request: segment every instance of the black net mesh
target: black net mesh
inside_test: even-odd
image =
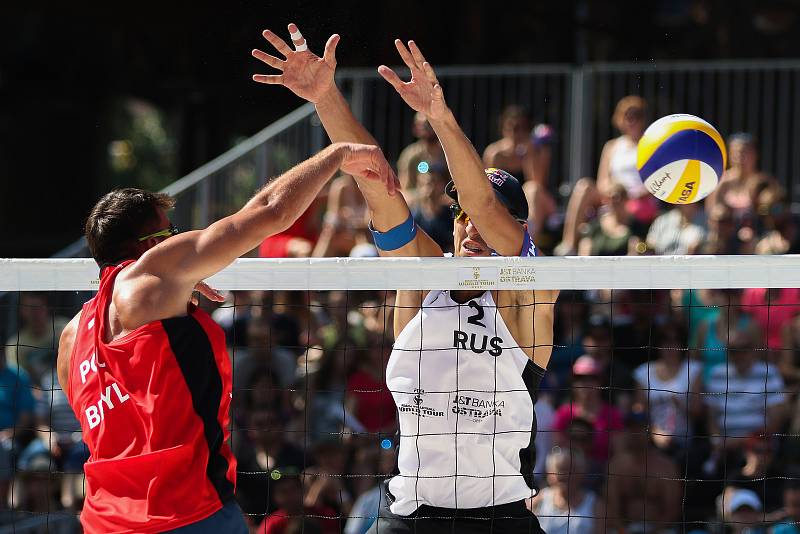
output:
[[[555,308],[554,342],[547,371],[536,389],[535,457],[524,477],[540,488],[537,497],[526,500],[546,532],[613,530],[619,532],[757,531],[772,525],[776,532],[793,532],[800,496],[796,387],[800,378],[800,290],[795,289],[562,291]],[[260,532],[366,532],[387,496],[385,481],[397,475],[397,446],[433,447],[413,433],[401,435],[396,400],[387,386],[386,367],[393,350],[395,292],[343,291],[241,291],[229,294],[225,304],[200,303],[224,330],[233,369],[230,445],[239,465],[236,498],[252,528]],[[61,329],[92,293],[61,292],[8,292],[0,300],[5,357],[0,378],[0,504],[3,530],[19,532],[76,532],[85,491],[83,464],[89,454],[81,439],[80,425],[58,383],[55,366]],[[486,376],[486,392],[496,403],[487,407],[478,395],[456,389],[447,392],[453,418],[498,417],[497,377]],[[535,532],[535,523],[502,531],[502,518],[515,511],[499,507],[494,514],[479,509],[459,512],[461,516],[479,517],[500,531]],[[471,465],[457,465],[452,487],[454,498],[469,501]],[[497,438],[497,431],[454,437],[454,448]],[[429,522],[443,512],[436,502],[425,502],[429,512],[414,515],[410,520]],[[456,452],[440,451],[443,477],[449,475]],[[477,358],[490,358],[491,345],[465,344]],[[433,392],[414,389],[418,417]],[[433,528],[467,529],[456,520],[444,519]],[[498,310],[485,311],[489,324],[497,320]],[[424,474],[415,480],[421,489],[429,482]],[[430,450],[421,450],[419,458],[431,458]],[[502,473],[492,487],[503,488]],[[419,362],[419,374],[432,369]],[[420,474],[436,467],[419,465]],[[502,406],[508,416],[515,408]],[[445,372],[467,372],[455,367]]]

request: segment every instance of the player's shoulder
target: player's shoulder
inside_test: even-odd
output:
[[[71,358],[76,338],[82,315],[82,310],[79,310],[77,314],[68,322],[62,331],[59,342],[56,366],[56,370],[59,383],[64,391],[68,391],[67,389],[69,377],[69,371],[71,363]]]
[[[67,344],[72,345],[76,336],[78,328],[83,311],[79,310],[75,316],[66,323],[60,335],[59,350]]]

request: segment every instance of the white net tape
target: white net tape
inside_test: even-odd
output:
[[[334,290],[462,289],[669,289],[743,288],[752,287],[788,288],[800,286],[800,255],[778,256],[659,256],[631,257],[443,258],[330,258],[308,259],[241,259],[208,280],[215,288],[230,290]],[[98,268],[92,259],[0,259],[0,291],[92,290],[97,288]]]

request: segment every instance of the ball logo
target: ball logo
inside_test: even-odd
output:
[[[688,114],[674,114],[660,118],[648,126],[637,144],[636,167],[647,190],[657,198],[671,204],[687,204],[697,202],[708,196],[717,185],[726,167],[727,155],[724,141],[718,131],[704,119]]]
[[[651,193],[655,194],[660,190],[662,185],[669,180],[671,180],[670,172],[665,172],[663,178],[653,180],[650,184],[650,189]]]
[[[681,203],[685,203],[689,198],[694,190],[695,186],[695,181],[691,182],[688,182],[685,184],[680,196],[679,195],[678,202]]]

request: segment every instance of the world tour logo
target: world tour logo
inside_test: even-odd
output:
[[[496,287],[497,283],[497,268],[483,268],[475,266],[475,267],[459,269],[459,287],[474,289],[488,289]]]
[[[398,407],[399,412],[425,418],[430,417],[444,417],[446,413],[423,405],[425,392],[423,389],[418,388],[413,390],[415,394],[412,400],[414,404],[403,403]]]

